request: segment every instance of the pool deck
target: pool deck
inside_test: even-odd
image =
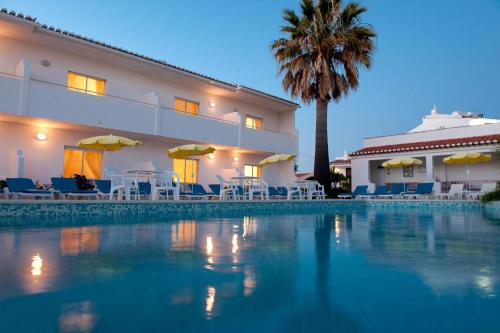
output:
[[[316,213],[320,211],[330,212],[340,209],[378,208],[385,209],[411,208],[416,209],[483,209],[500,211],[500,202],[484,203],[473,201],[448,200],[444,201],[432,200],[302,200],[236,201],[199,200],[193,201],[119,201],[97,200],[1,200],[0,205],[0,220],[7,218],[40,217],[55,217],[82,216],[86,217],[99,216],[150,216],[154,217],[175,216],[200,216],[215,217],[230,214],[245,215],[256,214],[287,214]]]

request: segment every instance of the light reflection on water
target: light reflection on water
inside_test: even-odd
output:
[[[353,210],[323,215],[268,216],[145,223],[121,225],[117,224],[68,228],[0,230],[0,331],[50,331],[73,332],[138,331],[169,331],[310,332],[338,331],[343,332],[495,332],[500,326],[500,318],[496,315],[500,309],[499,285],[500,269],[500,224],[475,211],[416,211]]]

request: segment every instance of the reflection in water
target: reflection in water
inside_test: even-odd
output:
[[[94,303],[87,301],[82,302],[63,305],[60,317],[59,318],[59,330],[62,332],[90,332],[94,327],[96,323],[97,318],[95,314],[94,307]]]
[[[235,234],[233,234],[232,239],[232,243],[231,241],[232,247],[231,253],[236,254],[238,250],[239,246],[238,248],[238,236],[235,232]]]
[[[194,248],[196,240],[196,225],[195,221],[183,221],[172,225],[171,239],[172,243],[172,247],[175,249],[182,250]]]
[[[207,295],[205,301],[205,310],[207,317],[207,318],[211,318],[215,300],[216,289],[214,287],[210,286],[207,289]]]
[[[32,257],[32,261],[31,265],[32,269],[31,270],[31,274],[34,276],[40,276],[42,273],[43,260],[38,253]]]
[[[88,254],[93,253],[97,253],[99,249],[100,240],[99,239],[99,227],[83,227],[81,228],[62,228],[60,232],[60,250],[62,256],[75,256],[79,254],[87,253]]]
[[[244,267],[244,278],[243,282],[244,288],[244,294],[247,298],[248,297],[252,295],[257,285],[254,267],[255,266],[247,265]]]
[[[63,332],[115,331],[232,332],[238,323],[244,323],[244,332],[416,332],[496,332],[500,324],[499,278],[500,274],[500,226],[484,222],[478,212],[360,209],[345,210],[328,214],[248,217],[148,223],[139,219],[138,223],[125,225],[118,222],[97,227],[0,230],[0,332],[59,330]],[[407,323],[418,323],[415,328]]]

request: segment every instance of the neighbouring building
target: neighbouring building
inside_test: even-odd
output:
[[[295,180],[293,162],[280,162],[263,169],[257,164],[260,160],[275,153],[297,154],[298,146],[295,114],[298,104],[248,87],[229,83],[85,37],[38,23],[34,18],[2,9],[0,16],[0,175],[4,177],[24,175],[44,183],[48,182],[51,176],[71,176],[75,173],[84,174],[90,178],[105,178],[104,169],[109,168],[118,171],[140,168],[177,171],[184,182],[214,183],[218,174],[223,176],[246,175],[262,176],[269,184],[284,184]],[[143,141],[142,145],[115,152],[89,151],[74,146],[81,138],[112,133]],[[172,160],[166,155],[169,148],[188,143],[212,144],[217,150],[213,155],[185,160]]]
[[[330,168],[333,172],[337,172],[340,173],[349,178],[351,177],[351,159],[348,154],[347,151],[344,151],[344,155],[339,157],[337,157],[332,161],[330,163]]]
[[[457,153],[468,152],[483,152],[490,153],[500,146],[500,119],[489,119],[477,114],[460,112],[454,112],[450,114],[440,114],[435,106],[429,115],[425,116],[421,124],[407,133],[369,138],[364,139],[362,148],[350,154],[352,173],[352,186],[367,184],[372,188],[378,184],[390,184],[400,182],[405,182],[411,187],[420,182],[433,182],[442,184],[435,189],[446,191],[452,183],[469,183],[465,165],[447,165],[443,163],[443,158]],[[479,189],[484,182],[500,181],[500,161],[494,153],[492,162],[470,165],[470,176],[472,189]],[[410,167],[401,169],[394,168],[388,169],[382,167],[383,162],[396,157],[411,157],[419,159],[423,162],[421,166]]]

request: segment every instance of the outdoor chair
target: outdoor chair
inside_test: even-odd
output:
[[[456,199],[460,199],[463,197],[464,191],[464,184],[452,184],[450,187],[449,191],[446,193],[441,193],[433,195],[437,198],[442,199],[449,199],[453,198]]]
[[[269,199],[268,186],[266,182],[264,180],[260,179],[252,179],[249,181],[248,190],[248,199],[253,201],[254,197],[260,198],[260,200],[265,200]]]
[[[98,195],[103,198],[103,199],[107,197],[112,200],[116,197],[117,200],[122,200],[125,187],[123,183],[119,177],[123,178],[123,176],[112,176],[113,178],[106,180],[95,180],[95,184],[98,191]]]
[[[69,197],[85,197],[89,198],[93,197],[97,200],[99,200],[98,190],[80,190],[75,179],[74,178],[52,177],[51,179],[52,185],[54,189],[60,192],[62,198],[65,199]]]
[[[187,184],[188,191],[187,192],[183,192],[182,194],[185,198],[192,199],[210,199],[218,196],[217,194],[208,192],[205,189],[201,184],[194,183],[192,184]]]
[[[153,181],[157,184],[154,188],[154,193],[151,194],[153,198],[157,198],[163,197],[168,200],[171,195],[174,200],[180,200],[180,176],[176,172],[170,171],[166,171],[155,175]]]
[[[415,191],[413,192],[403,192],[402,194],[403,198],[412,198],[417,199],[425,197],[431,197],[433,192],[434,184],[435,183],[418,183]]]
[[[405,185],[402,183],[394,183],[396,184],[392,184],[391,189],[387,194],[380,194],[376,197],[381,198],[385,198],[392,199],[398,196],[401,196],[402,194],[405,190]]]
[[[11,194],[14,199],[25,197],[38,198],[36,197],[53,199],[54,197],[53,192],[51,191],[36,189],[34,182],[28,178],[7,178],[6,181],[7,183],[8,193]]]
[[[216,176],[219,181],[220,190],[219,191],[219,196],[220,200],[226,200],[230,198],[234,199],[235,201],[238,194],[237,184],[234,182],[230,181],[226,181],[222,176],[218,175],[216,175]]]
[[[382,195],[387,195],[388,193],[387,186],[385,185],[377,185],[373,193],[367,193],[358,195],[358,197],[359,197],[363,199],[372,199]]]
[[[495,182],[491,183],[484,183],[481,185],[481,189],[478,191],[468,192],[467,194],[467,198],[472,199],[470,200],[479,199],[484,195],[488,193],[493,192],[497,189],[497,184],[498,183]]]
[[[341,199],[350,199],[355,198],[360,195],[366,194],[367,192],[368,186],[366,185],[358,185],[353,192],[349,193],[342,193],[338,195],[338,198]]]

